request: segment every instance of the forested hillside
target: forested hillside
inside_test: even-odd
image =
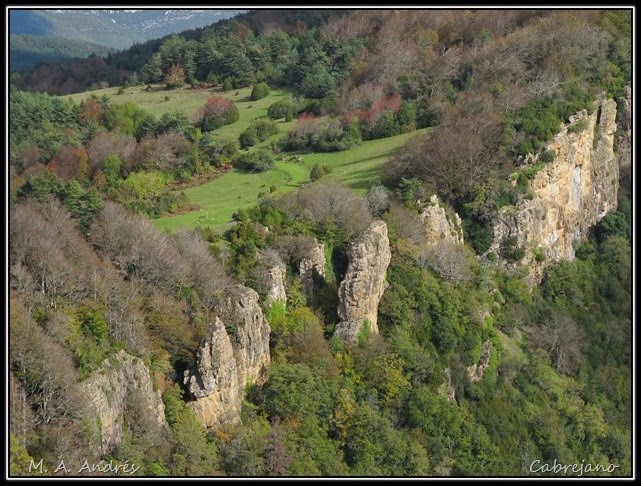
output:
[[[106,56],[48,66],[12,78],[9,94],[9,307],[10,475],[283,476],[632,476],[632,349],[631,10],[615,10],[261,10]],[[103,471],[83,467],[84,462],[111,466]],[[560,472],[545,465],[570,465]]]
[[[44,62],[61,62],[76,58],[83,58],[92,55],[105,56],[114,50],[101,45],[88,42],[83,42],[53,37],[47,38],[25,35],[11,35],[9,42],[11,47],[9,69],[13,71],[25,70]]]

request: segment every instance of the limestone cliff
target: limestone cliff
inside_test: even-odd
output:
[[[138,408],[137,414],[144,414],[147,420],[148,426],[162,428],[166,426],[164,411],[164,405],[162,401],[160,391],[154,391],[148,368],[141,360],[121,350],[115,355],[105,360],[100,370],[90,377],[82,386],[89,403],[94,410],[99,419],[102,447],[103,453],[107,453],[122,441],[122,431],[123,415],[128,407],[133,406]]]
[[[613,149],[616,126],[616,104],[612,99],[598,98],[595,112],[589,115],[585,110],[573,116],[546,148],[556,153],[555,159],[538,172],[530,182],[533,198],[502,209],[494,228],[494,241],[491,249],[501,256],[505,243],[511,241],[526,251],[521,261],[530,267],[529,281],[532,285],[541,282],[545,262],[574,259],[573,242],[586,239],[590,228],[608,212],[616,209],[619,175],[619,166]]]
[[[264,378],[264,371],[270,361],[269,341],[270,331],[270,326],[263,314],[259,304],[259,295],[253,290],[238,284],[230,290],[227,295],[219,304],[216,309],[227,329],[232,343],[233,353],[237,363],[239,383],[242,388],[250,381],[254,383],[261,383]]]
[[[455,243],[461,246],[464,242],[461,219],[455,212],[450,218],[445,209],[440,203],[437,196],[433,195],[428,203],[424,205],[420,215],[425,227],[426,242],[428,246],[441,242]]]
[[[217,317],[206,338],[202,343],[197,353],[197,369],[194,375],[189,376],[189,371],[186,372],[185,381],[191,394],[196,399],[188,404],[194,411],[202,424],[206,427],[217,427],[227,424],[237,425],[240,421],[240,412],[242,401],[237,365],[233,353],[232,344],[223,324]]]
[[[266,285],[268,290],[267,297],[267,304],[269,305],[276,301],[286,302],[287,299],[285,286],[285,279],[286,267],[284,263],[280,262],[279,263],[266,269],[265,274]]]
[[[237,425],[240,421],[240,412],[245,386],[250,382],[261,384],[265,379],[264,372],[270,360],[269,343],[270,327],[262,312],[258,302],[258,294],[250,288],[239,285],[231,289],[214,310],[218,316],[209,330],[208,335],[202,343],[197,353],[197,369],[192,374],[188,369],[185,373],[184,383],[188,385],[192,400],[188,405],[195,411],[201,423],[207,427],[216,428],[226,424]]]
[[[632,156],[632,135],[631,131],[632,123],[632,110],[631,89],[628,85],[624,90],[624,94],[619,100],[619,109],[617,113],[617,130],[615,139],[616,151],[619,163],[621,183],[631,188]]]
[[[347,272],[339,288],[339,298],[338,315],[341,321],[336,327],[335,334],[346,341],[355,341],[364,322],[368,321],[372,333],[378,333],[377,320],[378,305],[387,284],[385,280],[386,271],[391,259],[391,255],[386,223],[379,221],[374,221],[365,232],[348,246],[347,253],[349,261]]]
[[[325,262],[324,245],[314,240],[314,244],[309,249],[304,256],[299,261],[298,266],[302,284],[305,291],[309,296],[314,295],[314,280],[315,276],[325,277]]]

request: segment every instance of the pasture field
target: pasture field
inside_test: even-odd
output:
[[[313,164],[329,165],[333,170],[332,175],[360,193],[365,193],[371,185],[380,178],[380,169],[392,154],[410,138],[420,133],[425,133],[426,129],[383,139],[364,142],[360,145],[341,152],[303,154],[301,162],[283,161],[276,161],[276,168],[267,172],[251,174],[234,169],[220,177],[201,185],[183,190],[190,202],[199,205],[200,209],[192,212],[153,220],[160,229],[176,230],[181,227],[210,226],[221,231],[238,209],[250,207],[257,203],[259,192],[268,193],[271,186],[276,186],[275,196],[296,188],[309,181],[309,174]]]
[[[189,202],[199,206],[198,210],[153,220],[158,228],[174,231],[181,227],[210,226],[221,231],[239,209],[250,207],[257,203],[259,195],[269,193],[271,187],[275,187],[274,197],[296,188],[309,181],[309,172],[314,164],[327,165],[333,169],[332,176],[361,193],[365,193],[370,186],[380,178],[380,171],[384,163],[410,138],[429,130],[424,129],[378,140],[366,141],[345,151],[324,153],[309,153],[296,156],[285,153],[276,161],[276,168],[267,172],[252,174],[234,169],[211,181],[184,190]],[[268,96],[258,101],[250,100],[251,87],[220,93],[215,92],[211,89],[192,89],[188,88],[165,90],[160,85],[147,92],[145,86],[125,88],[125,93],[118,96],[116,87],[70,95],[66,96],[78,103],[92,94],[99,96],[108,95],[113,103],[131,102],[135,103],[159,118],[166,112],[181,110],[190,118],[214,94],[221,94],[233,99],[239,111],[239,120],[233,124],[221,127],[213,132],[214,136],[223,139],[236,138],[255,119],[266,116],[269,105],[290,95],[286,90],[272,89]],[[280,132],[248,150],[263,148],[284,135],[294,126],[295,121],[287,122],[282,119],[276,121]]]

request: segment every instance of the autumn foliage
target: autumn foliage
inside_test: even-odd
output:
[[[214,95],[208,99],[205,105],[197,112],[196,117],[200,124],[202,132],[214,130],[222,126],[231,124],[238,120],[239,116],[238,110],[233,101],[226,97],[218,95]]]

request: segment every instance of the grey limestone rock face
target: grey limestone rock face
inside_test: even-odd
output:
[[[298,266],[302,284],[305,291],[308,296],[312,296],[314,293],[314,274],[323,277],[325,276],[325,260],[324,245],[314,240],[314,243],[304,257],[300,259]]]
[[[464,245],[464,240],[462,230],[462,222],[458,214],[454,213],[451,218],[447,215],[445,208],[441,205],[437,196],[433,194],[428,203],[424,204],[420,215],[425,225],[426,239],[427,246],[442,242],[453,243],[459,245]]]
[[[200,421],[206,427],[218,427],[228,424],[237,425],[240,421],[240,411],[242,403],[242,398],[237,366],[233,353],[232,344],[223,324],[217,317],[207,337],[203,342],[197,353],[197,369],[192,376],[187,371],[184,382],[189,385],[189,391],[196,400],[188,403]]]
[[[128,398],[134,395],[138,406],[147,416],[149,424],[160,429],[166,427],[163,402],[159,391],[154,389],[149,370],[142,360],[122,350],[105,360],[100,370],[93,374],[82,386],[90,406],[99,418],[103,454],[107,453],[122,441],[122,417],[128,405]]]
[[[270,326],[263,314],[258,301],[258,295],[254,290],[238,285],[231,289],[216,307],[215,311],[217,315],[197,353],[197,369],[192,373],[186,370],[184,380],[194,400],[188,404],[196,413],[201,423],[206,427],[215,428],[228,424],[237,425],[240,421],[240,410],[247,383],[261,383],[265,377],[265,370],[270,361],[269,340]]]
[[[377,320],[378,304],[387,285],[385,278],[387,268],[391,259],[391,255],[386,224],[382,221],[374,221],[362,235],[349,244],[347,251],[349,262],[347,272],[339,288],[339,298],[338,315],[341,320],[335,329],[335,335],[348,342],[355,341],[364,323],[368,321],[371,332],[378,334]]]
[[[279,264],[269,268],[268,268],[265,274],[267,287],[268,288],[267,303],[270,304],[276,301],[286,302],[287,298],[285,284],[285,278],[286,268],[284,264]]]
[[[616,209],[619,184],[619,163],[614,151],[614,134],[616,130],[616,103],[612,99],[598,98],[597,108],[591,115],[584,110],[573,116],[546,148],[555,151],[557,157],[534,176],[530,183],[533,199],[521,201],[517,206],[509,206],[501,209],[494,227],[494,240],[491,250],[500,255],[501,244],[511,237],[516,237],[517,244],[526,251],[521,262],[530,268],[528,279],[531,286],[540,283],[547,262],[574,259],[574,242],[586,240],[589,231],[605,214]],[[580,122],[586,124],[586,128],[576,131],[567,129]],[[535,259],[535,251],[544,257]]]

